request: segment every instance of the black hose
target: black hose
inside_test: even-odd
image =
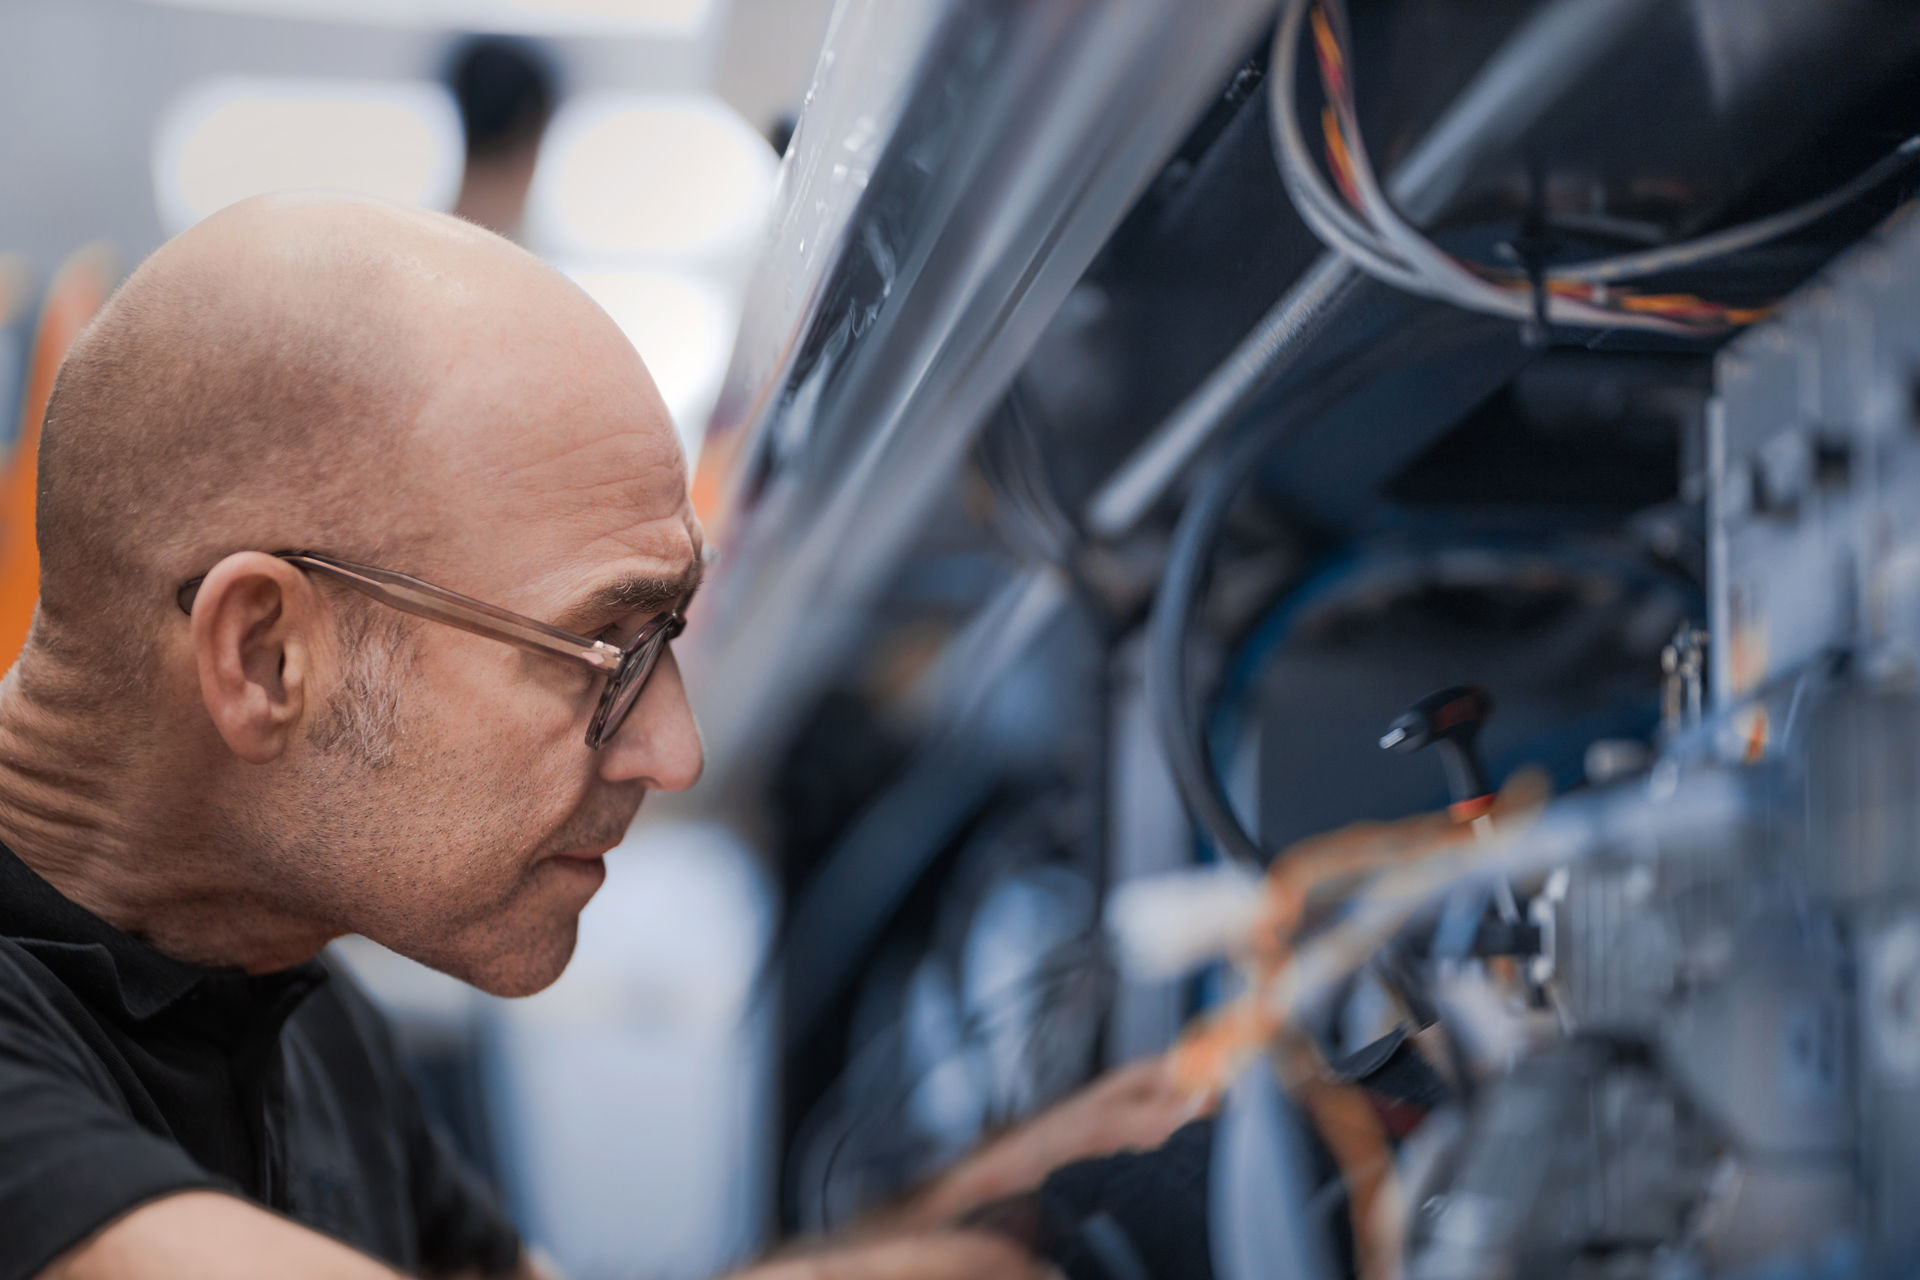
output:
[[[1448,308],[1417,319],[1300,390],[1273,415],[1253,424],[1234,439],[1197,483],[1176,525],[1165,571],[1148,625],[1145,683],[1148,702],[1160,733],[1170,771],[1182,800],[1225,856],[1255,869],[1265,866],[1268,857],[1237,815],[1215,768],[1204,730],[1201,704],[1188,688],[1186,635],[1210,579],[1213,549],[1231,506],[1261,458],[1374,380],[1417,361],[1500,340],[1512,340],[1510,327]]]

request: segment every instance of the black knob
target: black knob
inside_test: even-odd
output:
[[[1380,740],[1381,748],[1412,753],[1431,745],[1438,747],[1454,805],[1478,805],[1492,795],[1494,790],[1479,755],[1477,738],[1493,709],[1493,700],[1486,689],[1476,686],[1452,686],[1421,699],[1394,721]]]

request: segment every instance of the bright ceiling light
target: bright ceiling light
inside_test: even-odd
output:
[[[535,249],[569,260],[701,259],[711,262],[742,260],[751,251],[769,205],[779,161],[766,141],[720,100],[706,95],[627,95],[601,94],[565,103],[549,128],[529,200],[526,236]]]
[[[435,29],[509,31],[532,35],[691,35],[701,30],[715,10],[714,0],[149,0],[166,6],[266,16],[372,25]]]
[[[676,424],[691,467],[698,454],[731,349],[738,317],[735,308],[719,285],[699,276],[663,271],[610,271],[581,269],[568,271],[569,276],[604,309],[639,351]]]
[[[445,88],[429,83],[222,77],[203,81],[182,93],[164,112],[155,138],[153,166],[158,207],[170,234],[238,200],[275,190],[328,188],[431,208],[450,209],[457,195],[464,153],[463,133],[455,105]]]
[[[658,29],[692,30],[697,27],[712,0],[507,0],[506,8],[536,11],[558,17],[571,16],[589,19],[610,20],[624,24],[636,24]]]

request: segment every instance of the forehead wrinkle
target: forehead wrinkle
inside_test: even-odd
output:
[[[650,432],[595,433],[591,438],[554,439],[552,434],[531,432],[495,442],[492,448],[442,456],[450,482],[444,492],[452,499],[450,516],[463,521],[476,518],[476,507],[483,505],[497,518],[559,519],[599,536],[616,534],[618,527],[672,518],[684,503],[688,483],[678,449],[648,438]]]
[[[535,457],[445,459],[451,465],[439,473],[448,480],[423,502],[441,536],[437,555],[471,568],[485,566],[504,602],[519,598],[528,611],[550,611],[572,601],[582,583],[621,565],[643,560],[657,574],[672,575],[698,553],[698,535],[689,529],[687,499],[682,485],[653,483],[660,470],[608,466],[603,453],[595,466],[557,466],[556,454],[587,463],[594,455],[577,444],[563,451],[538,450]]]
[[[666,607],[696,586],[705,567],[699,526],[684,503],[680,511],[650,520],[626,520],[619,529],[593,528],[577,541],[566,538],[565,529],[580,527],[581,515],[548,523],[547,534],[559,536],[543,557],[523,540],[515,557],[524,568],[510,595],[528,615],[551,619],[559,625],[584,624],[592,618],[604,624],[616,616]]]

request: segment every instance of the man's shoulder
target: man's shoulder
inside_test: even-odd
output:
[[[26,1068],[78,1081],[109,1099],[120,1096],[104,1061],[111,1052],[110,1039],[92,1010],[63,979],[17,940],[0,936],[0,1064],[11,1070]]]
[[[16,939],[0,935],[0,1028],[32,1028],[44,1030],[70,1026],[87,1012],[84,1004],[66,983],[44,961]]]

